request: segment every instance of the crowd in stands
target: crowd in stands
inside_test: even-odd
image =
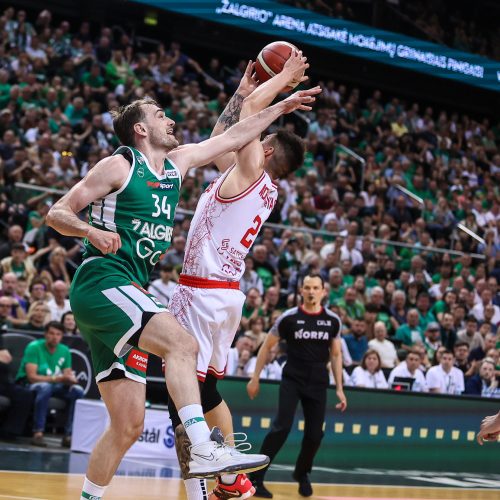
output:
[[[395,2],[388,2],[385,7],[393,10],[392,17],[396,14],[400,16],[400,30],[404,33],[426,39],[432,42],[448,46],[462,51],[475,53],[485,57],[500,60],[500,32],[498,28],[498,23],[491,22],[495,17],[494,12],[489,12],[491,5],[477,8],[468,2],[459,3],[452,0],[399,0]],[[372,9],[376,9],[374,1],[370,5],[340,1],[329,2],[324,0],[277,0],[283,3],[302,9],[312,10],[320,14],[346,20],[371,24],[374,17]],[[407,27],[413,27],[409,32]]]
[[[378,89],[364,94],[357,87],[320,80],[323,91],[306,123],[294,115],[281,125],[304,136],[306,155],[301,169],[279,183],[279,200],[274,210],[247,258],[241,288],[246,295],[241,326],[229,356],[227,375],[251,376],[257,351],[272,324],[286,308],[294,306],[302,278],[313,271],[325,278],[325,305],[337,313],[343,321],[342,340],[346,385],[499,397],[500,251],[500,124],[486,117],[481,119],[383,95]],[[129,35],[103,27],[95,34],[87,21],[76,27],[65,21],[56,23],[47,9],[31,20],[23,10],[7,9],[0,18],[0,220],[2,231],[0,246],[0,328],[4,331],[13,329],[43,331],[51,321],[59,322],[65,335],[79,335],[67,296],[73,274],[82,257],[81,241],[60,235],[45,225],[45,216],[54,200],[83,177],[98,161],[112,153],[118,144],[109,110],[145,95],[155,98],[177,124],[175,133],[181,143],[198,142],[210,137],[211,130],[241,79],[247,61],[239,61],[229,73],[215,56],[202,64],[183,52],[178,42],[160,43],[149,52],[140,52]],[[148,289],[167,305],[182,264],[190,216],[202,192],[218,173],[213,166],[198,169],[184,180],[172,247],[154,273]],[[269,378],[279,379],[287,351],[282,345],[271,353],[263,373]],[[481,243],[456,227],[459,222],[482,239]],[[363,167],[356,154],[366,159]]]

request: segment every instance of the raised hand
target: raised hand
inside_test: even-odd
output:
[[[289,58],[286,62],[284,66],[282,71],[289,75],[289,80],[288,84],[290,87],[294,87],[300,83],[307,80],[309,78],[304,75],[305,71],[309,68],[309,64],[307,62],[307,58],[303,56],[302,51],[297,51],[293,50]]]
[[[312,104],[315,100],[315,95],[319,94],[323,90],[318,86],[317,86],[310,89],[298,91],[282,101],[284,108],[283,114],[286,114],[296,110],[310,111],[313,108],[308,104]]]
[[[245,72],[239,84],[237,92],[241,94],[245,97],[249,96],[257,87],[259,83],[255,74],[254,69],[255,64],[251,59],[246,66]]]

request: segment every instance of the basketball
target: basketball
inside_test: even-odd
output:
[[[255,65],[255,72],[260,83],[263,83],[282,71],[283,67],[290,56],[293,50],[299,50],[296,46],[288,42],[282,41],[276,41],[265,46],[258,55]],[[288,92],[297,86],[299,82],[294,85],[283,89],[283,92]]]

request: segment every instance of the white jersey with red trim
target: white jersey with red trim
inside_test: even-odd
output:
[[[277,187],[265,171],[255,182],[239,195],[231,198],[222,198],[219,191],[231,168],[209,186],[201,196],[191,223],[186,245],[186,249],[183,267],[183,274],[216,280],[239,281],[245,270],[244,260],[256,238],[262,225],[268,218],[276,203],[278,194]]]

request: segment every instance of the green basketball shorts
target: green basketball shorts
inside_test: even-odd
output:
[[[101,257],[95,257],[87,260],[76,272],[70,290],[70,302],[78,327],[90,347],[93,364],[97,382],[107,378],[114,369],[122,370],[126,378],[145,383],[148,358],[148,354],[128,342],[135,343],[133,336],[141,331],[153,313],[167,312],[165,308],[156,297],[145,290],[114,264]]]

